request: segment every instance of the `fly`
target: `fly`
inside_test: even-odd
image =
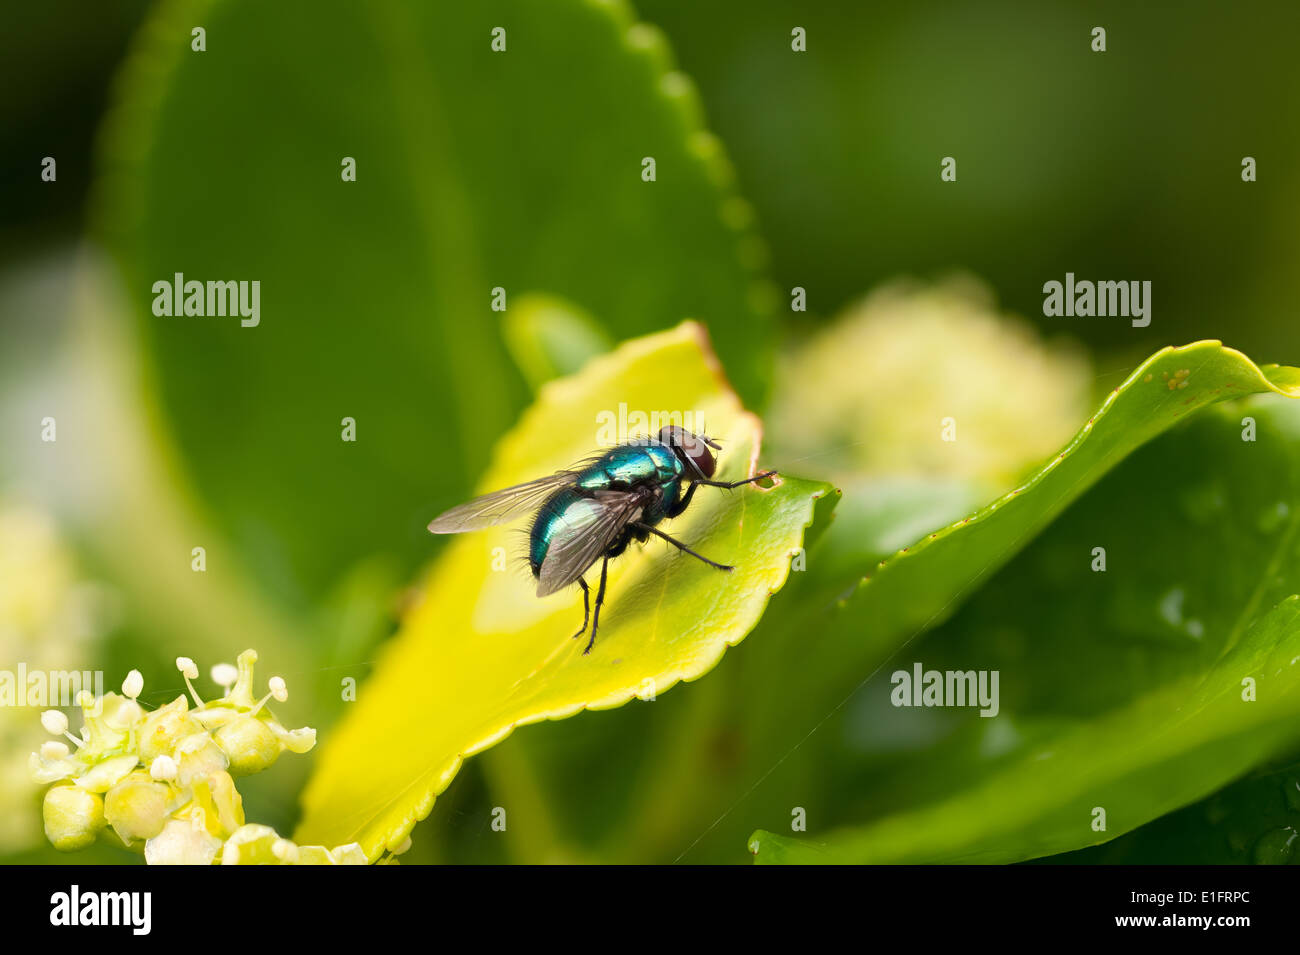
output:
[[[715,569],[728,572],[735,568],[710,560],[655,526],[685,512],[699,486],[733,489],[777,474],[772,470],[735,482],[714,481],[718,442],[676,426],[662,428],[656,439],[634,439],[586,460],[569,469],[481,496],[441,514],[427,526],[435,534],[464,533],[506,523],[532,511],[528,559],[541,598],[577,582],[584,594],[584,623],[573,639],[581,637],[590,628],[590,637],[583,653],[588,654],[595,642],[601,607],[605,598],[608,561],[621,555],[632,541],[646,542],[652,534]],[[600,580],[593,615],[585,573],[601,560]]]

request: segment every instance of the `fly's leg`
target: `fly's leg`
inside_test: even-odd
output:
[[[602,563],[601,578],[595,605],[595,612],[592,622],[591,635],[588,643],[584,650],[582,655],[588,655],[595,642],[601,606],[604,600],[606,589],[607,569],[609,558],[605,557]]]
[[[682,551],[717,569],[729,572],[735,569],[732,565],[725,565],[711,560],[696,552],[683,543],[656,528],[648,525],[638,523],[631,526],[642,529],[663,539]]]
[[[748,484],[755,483],[769,477],[776,475],[778,472],[774,470],[761,473],[746,479],[734,482],[717,482],[706,480],[695,482],[704,486],[732,489]]]
[[[590,617],[590,595],[588,586],[583,578],[579,577],[577,581],[581,587],[584,595],[584,622],[581,629],[573,635],[573,639],[579,638],[586,631]]]
[[[698,486],[698,482],[691,482],[686,493],[667,513],[667,518],[672,518],[680,515],[688,508]]]

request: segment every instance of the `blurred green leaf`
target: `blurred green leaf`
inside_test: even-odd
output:
[[[743,395],[758,398],[770,347],[767,313],[753,275],[760,255],[718,143],[704,131],[692,86],[672,65],[658,32],[634,23],[625,4],[576,0],[441,4],[325,2],[308,7],[237,0],[167,3],[146,27],[121,81],[118,103],[103,137],[99,224],[119,257],[152,360],[148,376],[188,472],[213,516],[266,587],[305,605],[326,591],[353,562],[391,553],[409,570],[431,547],[422,527],[433,502],[462,494],[485,465],[492,440],[512,421],[527,392],[503,349],[492,293],[545,290],[600,316],[612,338],[648,332],[691,316],[707,321]],[[152,285],[177,273],[196,281],[261,281],[260,324],[244,329],[237,318],[155,317]],[[191,51],[191,28],[206,29],[206,52]],[[492,52],[492,29],[507,30],[507,51]],[[642,158],[656,159],[656,181],[642,181]],[[356,182],[342,181],[344,157],[356,160]],[[355,419],[356,442],[341,440],[345,418]]]
[[[818,653],[834,655],[837,666],[852,658],[881,661],[908,640],[943,621],[973,592],[1084,492],[1135,449],[1209,404],[1265,392],[1300,398],[1300,369],[1271,365],[1260,368],[1240,353],[1214,340],[1163,349],[1144,362],[1107,399],[1066,447],[1020,486],[974,514],[922,537],[916,544],[883,561],[847,602],[834,627],[831,638],[821,643]]]
[[[1175,683],[1086,725],[1050,736],[982,778],[965,777],[963,789],[943,802],[901,812],[862,828],[829,834],[824,841],[806,841],[758,831],[749,844],[760,863],[1000,863],[1030,859],[1104,841],[1184,805],[1277,753],[1279,745],[1295,742],[1300,711],[1300,679],[1295,674],[1300,655],[1300,596],[1291,595],[1246,632],[1241,642],[1208,673]],[[1261,683],[1260,699],[1244,702],[1242,680],[1248,676]],[[1105,831],[1091,829],[1098,808],[1105,810]]]
[[[1300,856],[1300,763],[1278,771],[1264,770],[1244,778],[1200,802],[1169,814],[1104,845],[1052,857],[1049,861],[1062,864],[1144,864],[1153,860],[1175,865],[1274,864],[1299,864]]]
[[[641,16],[665,28],[686,71],[692,74],[772,245],[772,269],[782,288],[806,287],[810,314],[830,316],[869,288],[903,275],[928,276],[959,263],[990,282],[1010,309],[1058,333],[1063,322],[1042,317],[1043,283],[1072,269],[1078,277],[1151,279],[1157,296],[1153,323],[1139,330],[1122,321],[1069,322],[1070,335],[1134,351],[1118,365],[1139,359],[1167,342],[1227,335],[1250,354],[1271,352],[1294,338],[1292,265],[1299,257],[1300,165],[1266,159],[1300,153],[1300,126],[1275,120],[1300,111],[1300,72],[1281,69],[1300,30],[1300,5],[1261,0],[1228,6],[1217,0],[1180,1],[1175,33],[1166,4],[1073,0],[1035,5],[1021,1],[791,4],[788,0],[749,0],[741,17],[727,7],[668,0],[637,0]],[[1187,69],[1186,46],[1213,37],[1216,70]],[[1110,53],[1093,53],[1088,32],[1100,22],[1110,32]],[[1259,159],[1259,182],[1242,183],[1240,162],[1246,154]],[[794,26],[806,29],[807,52],[789,48]],[[956,159],[957,181],[939,179],[944,156]],[[1188,136],[1188,129],[1214,130],[1212,135]]]
[[[981,778],[965,778],[965,786],[949,800],[889,816],[859,829],[832,833],[822,841],[804,841],[760,831],[750,841],[750,849],[762,863],[999,863],[1043,856],[1098,842],[1127,831],[1186,804],[1275,754],[1281,741],[1295,741],[1300,710],[1300,596],[1292,595],[1247,631],[1240,643],[1207,673],[1182,680],[1088,724],[1054,735]],[[1242,679],[1255,678],[1261,686],[1258,700],[1244,702]],[[1092,830],[1097,808],[1106,811],[1104,832]]]
[[[837,764],[857,763],[838,782],[855,793],[856,814],[875,818],[865,825],[800,841],[758,833],[759,861],[994,862],[1032,858],[1103,842],[1204,796],[1300,742],[1300,626],[1296,594],[1300,589],[1300,408],[1272,397],[1203,414],[1134,455],[1067,513],[944,626],[892,661],[900,669],[997,670],[1001,678],[1001,712],[992,720],[964,711],[863,706],[840,727],[850,740]],[[883,759],[882,747],[925,722],[931,729],[905,745],[906,759]],[[891,683],[885,671],[861,690],[862,700],[888,701]],[[1093,807],[1106,810],[1106,830],[1091,829]],[[1093,569],[1098,545],[1106,547],[1106,572]],[[1243,441],[1244,417],[1254,422],[1255,440]],[[1253,700],[1247,700],[1246,677],[1253,679]]]
[[[516,300],[513,308],[505,315],[503,333],[510,354],[534,392],[547,381],[575,373],[590,359],[610,349],[611,344],[594,318],[554,295],[525,294]]]
[[[454,777],[464,759],[494,745],[521,725],[624,705],[635,697],[655,699],[680,681],[694,681],[715,667],[726,649],[744,640],[790,572],[790,561],[829,486],[783,476],[773,488],[749,487],[702,497],[672,525],[672,532],[700,552],[737,568],[726,575],[655,541],[613,563],[598,639],[590,655],[572,637],[583,617],[581,592],[574,586],[551,600],[538,600],[532,578],[504,572],[505,546],[518,531],[504,526],[458,537],[434,566],[398,636],[384,651],[352,710],[327,738],[307,791],[299,840],[359,841],[371,857],[400,844]],[[589,364],[580,374],[551,383],[499,446],[481,489],[507,487],[571,465],[591,453],[602,414],[622,405],[703,416],[726,449],[719,463],[720,480],[736,480],[757,468],[761,431],[720,376],[700,326],[686,322],[675,330],[629,342]],[[509,774],[517,787],[524,783],[517,768]],[[525,794],[516,805],[539,801]]]

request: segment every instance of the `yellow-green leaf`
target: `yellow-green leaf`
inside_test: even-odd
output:
[[[331,845],[359,841],[371,858],[402,842],[454,777],[464,758],[494,745],[518,726],[662,694],[678,681],[700,678],[758,622],[770,595],[784,584],[817,500],[830,492],[829,486],[782,476],[772,488],[748,487],[731,491],[701,487],[688,513],[670,523],[671,533],[711,559],[736,565],[734,573],[719,572],[655,539],[611,564],[608,594],[594,650],[582,656],[584,641],[571,639],[582,621],[582,597],[577,587],[541,600],[521,556],[521,524],[459,536],[443,551],[423,583],[422,594],[341,724],[327,735],[315,775],[304,794],[305,814],[297,840]],[[744,411],[722,376],[700,325],[688,322],[668,332],[638,339],[592,361],[578,375],[548,383],[514,429],[501,440],[481,490],[505,487],[568,466],[601,445],[648,430],[637,414],[683,414],[678,423],[705,430],[722,443],[718,478],[733,480],[753,473],[759,461],[759,420]]]

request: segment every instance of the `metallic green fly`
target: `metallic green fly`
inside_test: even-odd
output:
[[[573,638],[581,637],[590,624],[590,637],[583,654],[589,653],[595,641],[601,608],[605,598],[608,561],[623,553],[631,541],[646,542],[653,534],[721,572],[734,568],[709,560],[655,526],[685,512],[699,486],[733,489],[777,474],[772,470],[735,482],[713,481],[719,443],[676,426],[661,428],[657,438],[636,438],[554,474],[485,495],[443,513],[429,524],[429,531],[440,534],[474,531],[511,521],[532,510],[533,515],[528,554],[529,567],[538,582],[537,595],[542,598],[576,582],[584,594],[584,624]],[[585,575],[598,559],[603,561],[593,615]]]

